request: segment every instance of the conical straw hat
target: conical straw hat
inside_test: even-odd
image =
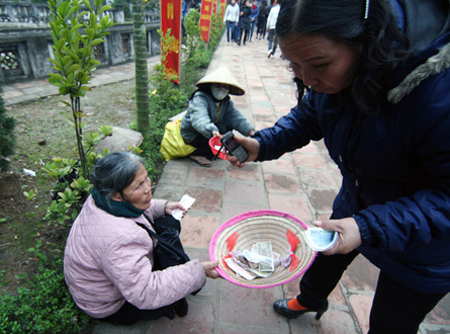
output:
[[[225,67],[221,67],[208,74],[196,83],[196,87],[197,86],[204,84],[218,83],[227,84],[230,86],[230,90],[229,94],[236,95],[244,95],[245,91],[239,84],[237,80],[229,70]]]
[[[306,244],[305,233],[308,227],[305,223],[294,217],[286,213],[272,210],[257,210],[246,212],[234,217],[221,225],[213,235],[210,244],[209,252],[211,261],[219,260],[219,264],[216,269],[220,276],[232,283],[243,287],[259,289],[260,288],[269,288],[287,283],[297,278],[306,272],[313,262],[317,253]],[[277,266],[272,274],[265,278],[256,278],[250,281],[239,275],[229,268],[224,261],[232,251],[238,251],[251,250],[254,243],[271,241],[272,251],[284,257],[293,249],[292,261],[296,260],[296,265],[291,267],[285,268],[281,265]],[[299,243],[293,247],[287,233],[297,236]]]

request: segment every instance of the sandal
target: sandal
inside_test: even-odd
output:
[[[213,162],[204,157],[200,156],[190,156],[190,159],[196,162],[200,165],[204,167],[211,167]]]

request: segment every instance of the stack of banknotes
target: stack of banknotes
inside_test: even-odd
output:
[[[275,268],[281,264],[285,267],[289,266],[291,258],[288,256],[280,260],[281,255],[273,252],[272,245],[270,241],[254,243],[251,250],[246,249],[242,251],[234,251],[230,253],[231,257],[224,259],[230,269],[234,271],[238,275],[243,277],[248,280],[252,280],[258,277],[263,278],[270,276],[274,272]]]

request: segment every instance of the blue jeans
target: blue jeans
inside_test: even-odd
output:
[[[253,36],[254,29],[257,23],[257,19],[255,17],[255,20],[251,22],[250,37],[250,41],[252,40],[252,36]]]
[[[234,39],[234,41],[237,41],[235,42],[239,41],[240,33],[240,31],[239,22],[238,22],[235,28]]]
[[[277,37],[275,31],[275,29],[269,29],[268,38],[268,50],[272,50],[272,54],[275,54],[275,52],[277,48]]]
[[[230,31],[231,33],[231,40],[233,41],[235,40],[234,35],[235,37],[235,30],[236,22],[226,21],[227,27],[227,42],[230,42]]]

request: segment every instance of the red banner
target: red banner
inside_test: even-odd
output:
[[[200,28],[201,36],[204,42],[208,43],[209,41],[210,29],[211,24],[212,2],[211,0],[203,0],[202,3],[200,15]]]
[[[213,0],[213,15],[216,16],[217,14],[217,6],[218,0]]]
[[[161,0],[161,28],[162,36],[165,36],[168,30],[171,29],[171,35],[175,37],[169,48],[165,63],[165,70],[167,74],[177,76],[177,79],[173,81],[179,84],[180,62],[180,50],[181,42],[180,44],[181,34],[181,0]],[[161,53],[163,53],[162,44],[161,42]]]
[[[223,20],[223,19],[225,12],[227,4],[227,0],[220,0],[220,5],[219,3],[220,9],[220,16],[222,20]]]

